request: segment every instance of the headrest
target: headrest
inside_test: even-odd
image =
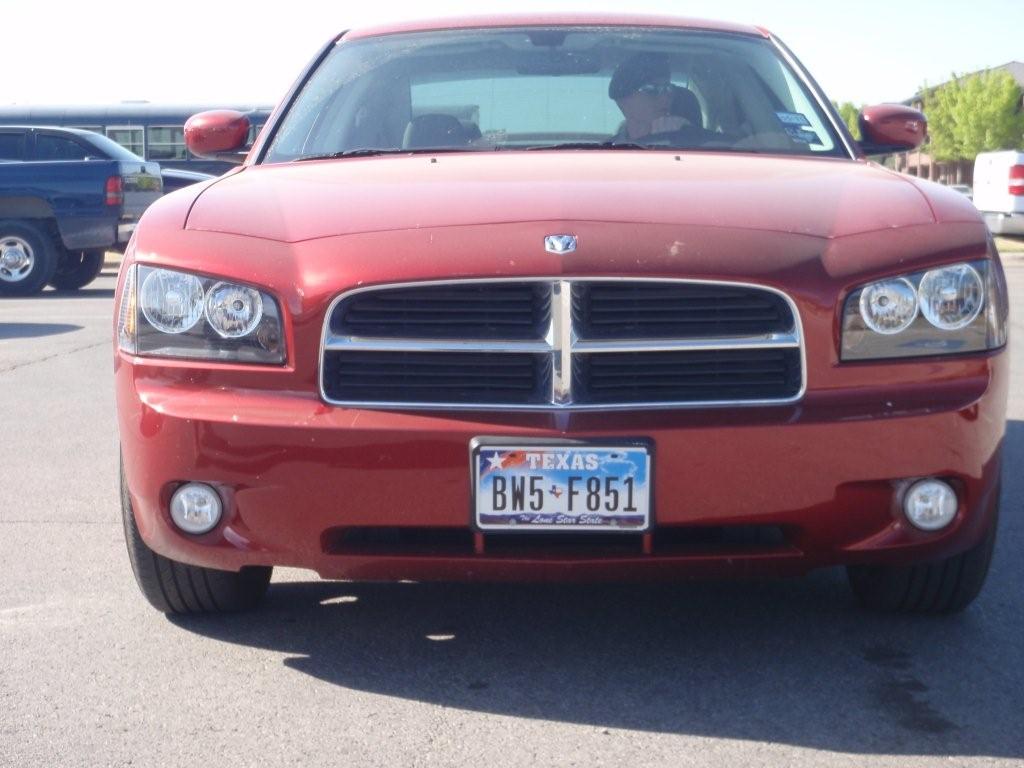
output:
[[[408,125],[403,136],[403,148],[410,149],[444,148],[466,146],[470,140],[466,130],[456,117],[444,114],[426,114],[415,117]]]

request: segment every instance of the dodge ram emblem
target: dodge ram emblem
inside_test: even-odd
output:
[[[575,251],[577,246],[577,239],[575,235],[567,234],[561,234],[557,235],[549,235],[545,237],[545,250],[550,253],[557,254],[563,254]]]

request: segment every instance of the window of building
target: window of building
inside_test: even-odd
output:
[[[263,127],[263,124],[251,124],[246,141],[246,146],[251,146],[255,141]]]
[[[121,146],[140,157],[144,157],[145,148],[144,129],[141,127],[108,127],[106,130],[106,135]]]
[[[158,161],[163,160],[185,160],[187,155],[186,151],[183,127],[171,126],[151,126],[148,130],[149,159]]]

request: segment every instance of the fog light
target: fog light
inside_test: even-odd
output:
[[[196,483],[189,483],[176,490],[171,499],[170,511],[173,522],[182,530],[191,534],[201,534],[212,530],[220,520],[222,512],[222,504],[220,498],[214,489],[207,485]]]
[[[958,506],[957,495],[950,485],[942,481],[932,479],[915,482],[907,491],[904,498],[903,506],[906,517],[915,527],[927,531],[935,531],[946,527],[955,517]]]

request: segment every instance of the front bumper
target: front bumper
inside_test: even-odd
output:
[[[976,544],[996,514],[1008,376],[1007,355],[1002,351],[988,355],[859,366],[859,379],[883,381],[894,364],[913,385],[810,392],[793,406],[678,411],[520,414],[379,411],[328,407],[313,392],[210,386],[202,374],[188,375],[184,365],[120,356],[116,367],[117,398],[126,482],[142,537],[153,550],[178,561],[228,570],[256,564],[309,568],[327,577],[362,579],[619,580],[712,574],[797,573],[822,565],[874,562],[907,563],[949,556]],[[654,442],[653,532],[630,540],[481,535],[471,530],[469,444],[477,437],[582,439],[646,438]],[[908,478],[946,477],[960,490],[962,505],[954,524],[939,533],[918,532],[901,519],[898,492]],[[186,536],[171,525],[167,509],[173,488],[187,480],[216,485],[226,500],[225,522],[204,536]],[[738,542],[727,533],[738,530],[772,530],[766,541]],[[348,537],[349,532],[391,533],[395,536]]]
[[[1002,235],[1024,235],[1024,213],[984,213],[983,217],[989,229],[993,234]]]

